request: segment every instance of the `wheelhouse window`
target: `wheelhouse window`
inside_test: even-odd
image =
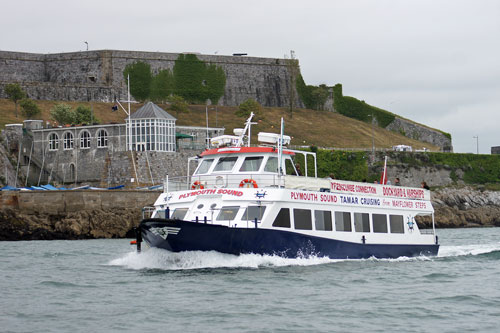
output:
[[[85,149],[91,148],[90,147],[90,133],[87,131],[82,131],[80,135],[80,148]]]
[[[63,147],[65,150],[69,150],[74,148],[74,138],[72,133],[70,132],[65,132],[63,138]]]
[[[171,216],[171,219],[176,219],[183,220],[187,214],[188,208],[179,208],[175,209]]]
[[[253,221],[257,218],[257,220],[262,220],[262,215],[263,217],[266,207],[267,206],[248,206],[245,210],[245,211],[242,217],[242,220]]]
[[[239,171],[242,172],[252,172],[257,171],[259,170],[263,160],[263,156],[256,156],[254,157],[246,157]]]
[[[235,217],[240,207],[238,206],[226,206],[222,207],[217,217],[217,220],[222,220],[229,221],[234,220]]]
[[[51,133],[49,136],[49,150],[58,150],[59,148],[59,138],[57,134],[55,133]]]
[[[102,129],[100,129],[97,134],[97,147],[100,148],[107,147],[108,145],[108,134],[106,130]]]
[[[302,174],[299,174],[295,168],[295,167],[291,158],[286,158],[285,161],[285,166],[286,174],[289,175],[295,175],[299,176]]]
[[[273,227],[277,227],[290,228],[290,215],[289,208],[281,208],[281,209],[277,215],[272,225]]]
[[[389,216],[390,232],[393,233],[404,233],[404,221],[403,216],[399,215],[391,215]]]
[[[354,213],[354,221],[355,231],[358,232],[370,232],[370,228],[369,215],[368,213]]]
[[[275,157],[269,157],[266,163],[264,170],[266,172],[278,172],[278,159]]]
[[[238,157],[221,157],[218,162],[214,169],[215,172],[220,171],[231,171],[233,168],[236,162]]]
[[[330,211],[316,210],[314,211],[315,219],[315,226],[316,230],[328,231],[332,231],[332,224],[331,213]]]
[[[353,231],[352,230],[351,219],[351,213],[349,212],[344,212],[336,211],[335,214],[335,227],[336,231],[349,232]]]
[[[302,209],[294,209],[294,225],[295,229],[302,230],[312,230],[312,225],[311,212],[310,210]]]
[[[388,232],[387,221],[387,215],[383,214],[372,214],[373,228],[373,232],[378,233],[386,233]]]
[[[196,171],[195,174],[206,174],[209,170],[211,166],[214,159],[205,159],[204,161],[203,159],[200,165]]]

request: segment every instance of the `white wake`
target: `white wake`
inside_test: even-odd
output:
[[[144,269],[178,270],[212,268],[252,268],[271,267],[294,266],[309,266],[337,262],[342,260],[335,260],[325,257],[320,257],[312,256],[300,258],[285,258],[275,255],[242,254],[237,256],[235,255],[225,254],[214,251],[205,252],[199,251],[190,251],[175,253],[160,249],[155,248],[151,248],[140,253],[134,252],[127,253],[122,257],[110,261],[109,265],[126,267],[126,268],[139,270]]]

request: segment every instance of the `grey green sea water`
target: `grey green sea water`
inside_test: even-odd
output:
[[[391,260],[333,260],[315,257],[295,259],[255,255],[232,256],[213,252],[188,252],[176,254],[151,248],[138,254],[127,240],[44,241],[0,242],[0,332],[281,332],[500,332],[500,228],[476,229],[446,229],[438,231],[442,246],[437,257],[402,258]]]

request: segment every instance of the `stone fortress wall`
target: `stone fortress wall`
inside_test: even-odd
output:
[[[0,97],[5,99],[4,86],[9,83],[19,82],[30,98],[45,100],[69,100],[110,102],[116,99],[126,99],[127,95],[126,83],[122,74],[126,65],[139,61],[149,63],[154,74],[164,69],[172,69],[179,54],[171,53],[107,50],[51,54],[40,54],[0,51]],[[285,59],[238,56],[204,55],[196,54],[199,59],[223,68],[226,75],[226,86],[224,96],[218,101],[212,101],[212,104],[227,105],[237,105],[249,98],[253,98],[264,106],[283,107],[289,105],[290,87],[290,78],[289,69]],[[303,107],[302,103],[295,92],[295,106]]]
[[[129,64],[139,61],[147,62],[155,75],[162,69],[172,69],[180,53],[173,53],[109,50],[50,54],[40,54],[0,51],[0,98],[6,98],[4,88],[7,83],[20,83],[30,98],[44,100],[66,100],[111,102],[116,99],[123,100],[127,99],[127,89],[123,74],[125,67]],[[290,95],[294,96],[296,107],[304,107],[294,86],[291,94],[290,69],[285,59],[238,56],[206,55],[195,54],[200,60],[222,67],[226,75],[226,85],[224,94],[218,102],[212,101],[212,104],[235,106],[249,98],[254,99],[264,106],[273,107],[287,107],[290,103]],[[404,130],[408,136],[439,146],[445,151],[453,151],[451,140],[440,132],[402,119],[397,117],[386,129],[398,132]],[[333,100],[329,99],[325,108],[332,109]]]

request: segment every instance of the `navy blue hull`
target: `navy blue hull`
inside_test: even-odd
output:
[[[215,251],[237,255],[247,253],[278,255],[286,257],[294,257],[313,254],[319,256],[326,256],[333,259],[342,259],[349,258],[353,259],[374,257],[381,258],[395,258],[403,256],[436,255],[440,245],[398,245],[376,244],[361,244],[304,235],[287,231],[252,228],[231,228],[223,226],[166,219],[146,219],[141,222],[140,227],[143,240],[151,246],[168,250],[173,252],[190,251]]]

